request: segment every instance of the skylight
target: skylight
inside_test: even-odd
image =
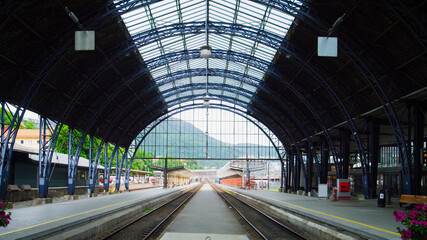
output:
[[[246,77],[262,81],[265,74],[265,69],[256,68],[248,63],[235,62],[222,58],[215,58],[215,51],[222,50],[248,55],[271,63],[279,47],[272,47],[262,43],[253,38],[248,38],[238,34],[222,30],[236,24],[243,25],[257,31],[265,31],[279,38],[284,38],[294,18],[274,8],[271,2],[264,5],[255,1],[241,0],[209,0],[209,9],[208,14],[209,28],[208,32],[209,40],[208,44],[213,50],[213,55],[208,61],[208,67],[210,72],[208,90],[213,99],[224,97],[240,106],[245,106],[250,103],[252,97],[256,91],[257,87],[243,82],[241,77]],[[138,49],[142,57],[146,62],[167,54],[188,50],[197,50],[202,46],[206,45],[205,32],[204,28],[206,19],[206,0],[163,0],[142,6],[141,2],[134,3],[141,6],[131,11],[123,11],[122,18],[131,36],[138,45]],[[176,93],[175,97],[167,93],[166,101],[174,101],[180,98],[199,94],[204,95],[202,90],[198,88],[187,92],[178,93],[178,88],[182,86],[199,86],[206,83],[206,76],[193,76],[188,75],[179,79],[171,77],[169,81],[158,81],[166,75],[196,69],[205,70],[207,66],[207,60],[195,57],[175,62],[168,62],[162,66],[153,66],[149,64],[150,72],[161,93],[172,88]],[[220,84],[232,86],[236,88],[243,88],[251,92],[250,97],[248,94],[242,95],[240,91],[231,92],[225,89],[210,88],[211,84]],[[217,76],[225,70],[236,71],[240,75],[224,76]],[[121,8],[129,1],[115,1],[116,7]],[[153,41],[144,41],[144,36],[159,36]],[[293,5],[301,6],[300,0],[289,1]]]

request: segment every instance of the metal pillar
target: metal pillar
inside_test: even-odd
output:
[[[349,171],[350,148],[350,131],[346,129],[342,129],[340,130],[341,140],[341,152],[340,150],[341,156],[341,160],[342,172],[341,170],[342,175],[341,178],[346,179],[348,179]]]
[[[95,188],[97,181],[96,181],[98,177],[98,168],[99,158],[101,157],[103,145],[104,145],[104,141],[101,141],[97,149],[95,159],[93,159],[93,151],[95,148],[93,141],[93,136],[90,136],[90,140],[89,157],[89,187],[90,193],[94,193],[95,192]]]
[[[127,157],[128,149],[125,149],[119,164],[118,161],[119,163],[119,158],[116,159],[116,190],[117,192],[120,188],[121,180],[121,174],[124,160],[125,161],[127,162]]]
[[[413,123],[414,131],[413,149],[414,169],[414,174],[412,184],[412,190],[413,194],[418,195],[420,194],[421,183],[422,177],[423,159],[423,155],[424,149],[423,151],[424,143],[423,145],[424,131],[424,122],[425,118],[421,107],[419,103],[415,103],[411,106],[413,106],[413,117],[414,125]]]
[[[165,158],[164,174],[163,188],[166,189],[167,187],[168,178],[167,163],[167,158]]]
[[[297,162],[296,158],[295,147],[292,147],[291,150],[291,159],[290,163],[291,173],[291,186],[292,192],[296,192],[297,188],[297,176],[296,172],[297,166],[296,162]]]
[[[130,175],[131,168],[133,161],[134,158],[132,156],[130,159],[126,158],[125,161],[125,187],[128,191],[129,187]]]
[[[47,118],[40,116],[39,146],[39,166],[38,170],[39,184],[39,197],[43,198],[47,197],[49,181],[52,173],[50,169],[51,169],[51,163],[54,151],[59,134],[63,125],[59,123],[57,123],[54,129],[51,123]]]
[[[77,176],[78,164],[81,151],[83,147],[83,145],[87,135],[83,132],[78,143],[75,147],[74,140],[74,136],[75,134],[73,129],[69,128],[68,159],[68,194],[72,196],[75,192],[75,185]]]
[[[104,152],[104,157],[105,161],[104,168],[104,189],[107,193],[109,190],[109,183],[111,172],[112,163],[117,155],[119,146],[115,146],[113,151],[112,152],[112,153],[109,157],[108,154],[108,143],[105,143]]]
[[[247,178],[246,183],[249,187],[250,185],[250,171],[249,164],[249,160],[246,160],[246,164]],[[247,157],[247,154],[246,155]]]
[[[280,162],[281,164],[281,175],[280,173],[281,179],[280,177],[281,185],[281,192],[284,192],[285,187],[284,178],[285,171],[284,167],[284,163],[282,159]]]
[[[24,114],[25,113],[25,109],[21,107],[16,107],[13,117],[6,114],[6,110],[7,104],[2,100],[1,127],[1,138],[0,161],[0,199],[6,199],[8,187],[9,175],[9,170],[11,165],[13,149],[17,133]],[[10,125],[6,130],[5,125]],[[9,123],[6,123],[6,117],[9,121]]]
[[[369,152],[370,150],[369,158],[370,156],[370,172],[367,173],[370,184],[368,184],[368,188],[369,198],[371,199],[376,198],[378,168],[380,148],[379,144],[380,132],[380,125],[378,121],[374,119],[370,119],[369,121],[370,143]]]
[[[312,188],[313,170],[313,156],[310,150],[310,147],[308,143],[307,142],[306,151],[307,166],[306,183],[306,193],[311,192]]]
[[[301,161],[298,160],[300,159],[299,157],[301,153],[296,148],[295,151],[295,180],[296,178],[295,185],[295,191],[298,191],[300,188],[301,172],[302,170],[301,165],[302,165]]]
[[[320,172],[321,174],[319,183],[323,184],[327,184],[328,171],[329,157],[329,148],[328,148],[326,140],[322,137],[321,144],[321,170]]]

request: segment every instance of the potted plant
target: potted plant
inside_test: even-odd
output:
[[[4,201],[6,200],[2,200],[2,203],[0,205],[0,226],[5,227],[10,223],[11,219],[11,212],[6,213],[7,206],[7,202]]]
[[[403,212],[396,210],[393,213],[397,222],[400,222],[406,227],[404,228],[397,227],[398,232],[401,234],[402,239],[427,239],[427,205],[419,204],[415,205],[413,209]]]

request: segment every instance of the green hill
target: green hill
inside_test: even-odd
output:
[[[149,152],[156,156],[171,156],[177,158],[181,158],[206,159],[206,137],[205,133],[190,123],[185,121],[179,121],[179,119],[171,118],[173,121],[163,122],[156,127],[156,131],[152,131],[145,139],[145,151],[144,148],[144,143],[141,147],[145,152]],[[198,163],[206,167],[220,167],[227,163],[225,160],[242,157],[247,151],[249,155],[258,156],[267,156],[275,153],[274,147],[260,147],[259,149],[257,144],[238,144],[234,145],[220,141],[212,137],[208,136],[208,154],[209,158],[218,159],[225,159],[223,160],[200,160]],[[170,129],[168,134],[159,134],[166,132],[166,129]],[[173,147],[178,145],[183,147]]]

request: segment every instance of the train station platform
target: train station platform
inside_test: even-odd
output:
[[[10,209],[12,221],[6,228],[0,228],[0,240],[7,239],[30,239],[39,238],[48,239],[49,234],[59,234],[53,238],[60,239],[66,239],[68,235],[60,236],[64,229],[72,229],[85,227],[88,228],[95,228],[94,224],[94,220],[110,214],[120,214],[142,204],[146,204],[151,201],[155,202],[158,199],[175,194],[188,188],[194,186],[194,184],[165,189],[161,188],[155,188],[137,191],[106,195],[100,195],[96,197],[71,201],[60,202],[30,207],[26,207],[15,209]],[[87,237],[82,237],[82,239],[87,239]]]
[[[362,235],[369,239],[389,239],[387,240],[401,239],[400,235],[396,232],[396,227],[404,226],[397,222],[392,214],[393,210],[405,210],[397,205],[391,205],[384,208],[377,207],[377,200],[341,200],[337,201],[323,200],[317,198],[293,194],[283,193],[264,190],[246,190],[224,185],[218,185],[222,188],[225,188],[278,207],[284,209],[300,214],[309,218],[318,220],[346,230],[350,232]]]
[[[176,240],[180,239],[184,240],[201,239],[241,240],[248,239],[247,232],[239,222],[218,194],[213,189],[209,184],[204,184],[200,190],[196,194],[185,207],[182,211],[167,228],[164,235],[161,238],[161,240]]]

